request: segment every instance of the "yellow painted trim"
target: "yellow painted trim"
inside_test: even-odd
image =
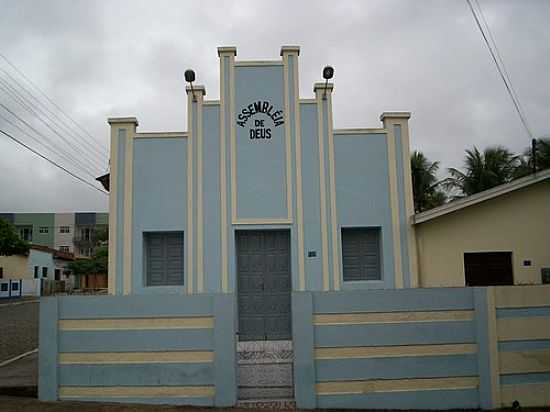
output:
[[[135,139],[164,138],[187,138],[187,132],[143,132],[141,133],[135,133],[134,138]]]
[[[288,112],[289,108],[288,101],[288,71],[287,56],[283,56],[283,61],[278,64],[283,66],[283,89],[284,94],[283,101],[284,108],[283,113],[284,117],[285,139],[285,178],[287,205],[287,218],[267,218],[255,219],[262,224],[277,221],[284,221],[284,223],[292,223],[293,216],[292,193],[291,143],[290,134],[290,128],[288,120]],[[230,88],[231,102],[230,106],[231,124],[231,143],[230,141],[231,159],[230,169],[231,177],[231,209],[232,207],[231,219],[233,225],[242,224],[249,224],[245,222],[252,219],[238,217],[238,204],[237,199],[238,195],[237,186],[237,155],[235,129],[233,122],[235,115],[234,103],[235,99],[234,80],[234,66],[244,66],[249,64],[238,64],[244,62],[234,62],[234,59],[230,69]],[[258,64],[251,64],[252,67]]]
[[[132,288],[132,239],[133,193],[133,138],[134,131],[130,127],[127,131],[125,146],[125,161],[124,184],[125,195],[124,196],[124,206],[123,231],[124,235],[123,252],[123,294],[127,295],[131,294]]]
[[[187,317],[185,318],[127,318],[123,319],[119,318],[107,319],[64,319],[58,321],[59,330],[66,331],[108,330],[148,330],[181,329],[209,329],[214,327],[214,317]]]
[[[202,293],[204,289],[204,241],[203,232],[204,228],[203,209],[203,123],[203,112],[202,104],[203,96],[201,95],[197,100],[197,184],[197,292]]]
[[[502,385],[501,391],[501,396],[502,402],[501,407],[511,407],[514,401],[518,400],[523,408],[528,407],[546,406],[550,405],[550,383],[532,383],[530,384],[516,384]]]
[[[294,85],[294,98],[295,120],[296,169],[297,213],[296,219],[297,223],[298,251],[298,259],[299,291],[305,290],[305,251],[303,207],[303,192],[302,169],[302,154],[301,131],[301,121],[299,101],[299,80],[298,55],[296,52],[294,59],[293,71]]]
[[[285,150],[286,180],[287,215],[289,220],[291,220],[293,216],[292,189],[292,174],[291,165],[292,161],[291,156],[291,139],[289,119],[290,102],[289,91],[288,57],[285,53],[283,56],[283,62],[284,66],[283,73],[284,108],[283,112],[285,124],[284,123],[285,131]]]
[[[85,387],[83,386],[59,386],[59,399],[98,397],[96,398],[122,398],[126,397],[137,398],[162,397],[166,398],[211,397],[215,395],[215,386],[110,386]]]
[[[534,307],[539,307],[550,306],[550,285],[538,285],[536,286],[502,286],[494,287],[495,291],[496,305],[497,308],[511,308]]]
[[[318,395],[327,395],[362,394],[381,392],[418,391],[427,390],[464,389],[478,388],[480,380],[476,377],[450,377],[448,378],[431,378],[409,379],[396,379],[378,380],[325,382],[316,384],[316,391]]]
[[[193,279],[194,275],[193,266],[193,244],[194,240],[193,231],[193,198],[194,194],[193,181],[193,162],[194,150],[193,146],[195,129],[194,123],[192,94],[188,92],[188,133],[187,156],[187,232],[185,235],[185,241],[187,249],[187,258],[185,279],[187,283],[187,294],[193,294]]]
[[[417,257],[415,228],[413,224],[414,214],[414,206],[412,184],[412,177],[410,157],[410,140],[408,122],[403,122],[401,125],[401,136],[402,158],[404,173],[404,190],[405,208],[407,224],[406,231],[407,229],[407,237],[409,262],[404,263],[409,265],[409,267],[411,286],[413,288],[419,287],[418,262]]]
[[[503,318],[497,319],[497,329],[499,341],[531,340],[544,339],[550,339],[550,317],[541,317],[537,316],[528,318],[524,317],[512,318]]]
[[[324,138],[323,115],[322,92],[316,93],[318,113],[318,133],[319,155],[319,170],[320,192],[321,225],[322,257],[323,285],[323,290],[327,292],[330,288],[328,268],[328,243],[327,222],[326,199],[325,155],[324,148]]]
[[[235,66],[238,67],[245,67],[264,66],[282,66],[284,65],[283,61],[279,60],[259,60],[255,61],[235,61]]]
[[[220,56],[220,188],[221,226],[221,289],[224,294],[228,292],[228,241],[227,208],[227,196],[226,147],[225,118],[225,112],[227,103],[225,97],[225,84],[224,55]]]
[[[414,345],[392,346],[360,347],[317,348],[313,351],[315,359],[332,359],[375,358],[398,357],[425,356],[443,356],[448,355],[471,354],[477,353],[477,344],[439,344],[435,345]]]
[[[118,128],[111,127],[110,156],[110,182],[109,205],[109,238],[108,249],[109,253],[108,258],[108,286],[109,294],[114,295],[116,294],[116,278],[118,274],[116,272],[117,245],[118,240],[116,235],[117,221],[117,199],[118,187],[117,183],[118,173]]]
[[[490,385],[492,404],[496,406],[500,405],[500,384],[499,361],[500,352],[498,348],[497,325],[494,288],[487,288],[487,295],[486,305],[487,311],[487,322],[488,340],[487,344],[488,348],[489,366],[491,385]]]
[[[333,131],[334,135],[356,135],[377,134],[385,134],[388,132],[387,129],[383,128],[348,128],[344,129],[334,129]]]
[[[63,365],[74,364],[78,364],[82,365],[89,364],[128,364],[171,363],[206,363],[213,362],[215,354],[211,351],[175,351],[171,352],[99,352],[77,353],[59,353],[59,364]]]
[[[260,219],[254,218],[242,218],[232,222],[235,225],[249,225],[272,224],[291,224],[293,221],[286,218],[264,218]]]
[[[403,277],[401,253],[401,248],[399,224],[399,207],[398,196],[396,154],[395,136],[393,130],[390,126],[387,136],[388,160],[389,189],[390,193],[390,201],[392,224],[393,250],[395,271],[395,288],[399,289],[403,287]]]
[[[231,208],[232,222],[237,221],[237,186],[236,169],[237,165],[236,142],[236,132],[233,124],[235,116],[234,108],[235,102],[235,98],[234,83],[235,79],[234,72],[235,61],[230,59],[229,78],[229,86],[230,100],[229,104],[230,128],[230,166],[231,188]]]
[[[331,206],[330,214],[331,218],[332,244],[333,282],[334,290],[340,290],[340,254],[341,248],[338,239],[338,228],[337,211],[335,163],[333,127],[332,106],[332,92],[327,93],[327,123],[328,131],[329,179]]]
[[[336,325],[369,324],[404,323],[417,322],[435,322],[458,321],[469,321],[474,319],[474,311],[470,310],[464,310],[462,311],[405,312],[368,313],[329,314],[317,314],[313,315],[313,321],[314,325]]]
[[[499,358],[499,366],[501,374],[531,373],[542,372],[550,372],[550,349],[538,349],[540,350],[535,350],[511,352],[501,352]]]

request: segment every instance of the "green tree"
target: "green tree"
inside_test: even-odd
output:
[[[440,182],[437,178],[437,172],[439,168],[439,162],[433,162],[429,161],[422,152],[414,151],[411,155],[411,168],[414,204],[415,212],[420,212],[442,205],[446,200],[446,194],[440,188]]]
[[[519,157],[502,146],[494,146],[486,148],[482,153],[475,146],[471,149],[467,149],[465,158],[464,171],[453,168],[448,169],[450,176],[445,180],[445,184],[448,189],[457,191],[459,193],[454,197],[458,198],[471,195],[511,181],[514,177],[515,171],[519,164]]]
[[[17,232],[15,227],[10,223],[4,219],[0,219],[0,256],[8,256],[16,254],[28,254],[30,246],[29,243],[20,238]]]
[[[68,268],[74,275],[78,276],[82,275],[107,273],[108,265],[108,247],[99,247],[94,255],[90,258],[81,258],[69,263]]]

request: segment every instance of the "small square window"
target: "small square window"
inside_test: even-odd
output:
[[[45,234],[49,233],[49,228],[44,226],[40,226],[42,227],[39,227],[39,233],[44,234]]]
[[[0,286],[0,291],[5,292],[7,292],[9,289],[9,284],[7,283],[2,283]]]
[[[70,247],[68,246],[59,246],[59,250],[60,252],[69,253],[70,251]]]
[[[19,283],[12,283],[11,286],[12,291],[18,291],[19,289]]]
[[[60,233],[70,233],[70,226],[60,226]]]
[[[159,286],[184,285],[184,234],[181,232],[152,232],[144,233],[144,244],[146,260],[145,267],[145,281],[147,286]]]
[[[370,228],[342,228],[342,245],[343,281],[358,281],[381,280],[380,227]]]

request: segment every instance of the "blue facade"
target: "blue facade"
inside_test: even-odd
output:
[[[180,133],[138,133],[136,119],[112,119],[112,139],[118,153],[111,172],[116,183],[111,190],[115,238],[111,246],[110,292],[115,294],[235,292],[237,283],[235,231],[251,229],[289,229],[291,238],[291,270],[293,290],[317,291],[414,287],[418,285],[415,265],[411,260],[416,253],[410,239],[412,208],[406,201],[411,189],[410,170],[404,165],[409,156],[408,137],[408,113],[383,113],[383,127],[371,129],[334,129],[332,121],[332,84],[315,84],[315,99],[301,99],[299,95],[298,48],[283,48],[281,61],[247,62],[235,61],[235,49],[220,49],[220,101],[204,100],[205,88],[196,85],[194,97],[188,89],[188,131]],[[185,284],[180,286],[144,287],[144,233],[149,231],[183,231],[185,247]],[[380,230],[380,278],[376,280],[344,282],[341,235],[343,228],[375,228]]]

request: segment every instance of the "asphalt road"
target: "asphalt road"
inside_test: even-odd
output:
[[[20,304],[10,304],[4,300],[0,300],[0,323],[1,327],[0,340],[0,362],[14,357],[18,355],[32,350],[38,347],[38,335],[39,303],[27,301]]]

